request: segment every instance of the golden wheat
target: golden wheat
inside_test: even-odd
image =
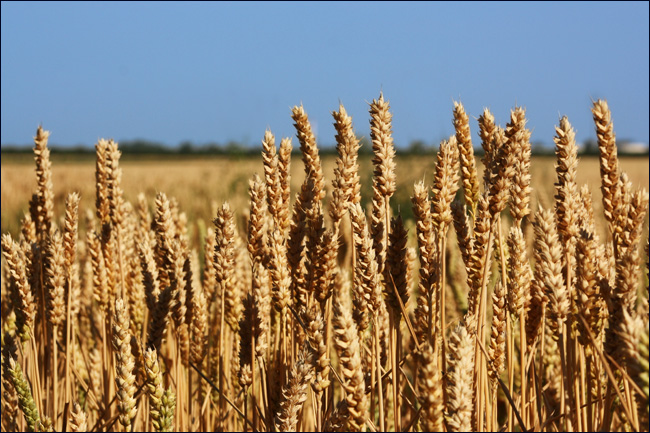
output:
[[[291,166],[291,139],[283,138],[278,148],[271,131],[264,132],[262,157],[230,193],[215,181],[215,191],[189,181],[198,203],[214,200],[208,216],[179,189],[144,189],[113,140],[98,140],[93,187],[78,186],[76,191],[60,191],[47,144],[50,133],[39,126],[34,139],[36,174],[34,191],[17,188],[23,208],[14,222],[6,222],[7,188],[3,189],[3,227],[13,228],[2,236],[2,429],[6,431],[111,431],[115,429],[169,431],[403,431],[572,431],[591,430],[648,431],[648,271],[641,247],[647,231],[648,194],[621,170],[628,161],[618,159],[611,112],[605,101],[595,101],[592,110],[599,148],[601,202],[594,199],[578,153],[574,130],[565,116],[555,129],[556,163],[544,174],[531,160],[530,134],[524,109],[515,107],[503,129],[487,108],[477,120],[483,155],[481,166],[475,159],[468,114],[460,103],[453,103],[454,135],[442,142],[435,158],[430,158],[431,184],[419,179],[411,158],[396,155],[388,100],[382,94],[369,105],[373,160],[362,158],[351,117],[342,105],[333,113],[338,157],[322,159],[307,115],[302,105],[291,110],[304,167]],[[331,188],[325,187],[326,172],[333,173]],[[531,182],[537,175],[550,182]],[[201,176],[217,169],[208,165]],[[448,232],[452,221],[456,240]]]

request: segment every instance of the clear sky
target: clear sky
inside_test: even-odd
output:
[[[649,142],[649,2],[502,3],[342,2],[328,3],[162,3],[1,2],[1,144],[29,144],[39,123],[52,132],[50,142],[59,145],[94,144],[99,137],[126,140],[142,138],[175,146],[185,139],[197,143],[238,141],[258,146],[267,126],[278,136],[295,136],[289,110],[302,102],[323,146],[335,143],[331,113],[341,101],[353,118],[357,132],[368,137],[368,103],[382,91],[392,106],[394,137],[399,146],[418,139],[430,144],[450,135],[453,100],[462,101],[471,117],[472,134],[478,146],[476,117],[488,106],[503,126],[515,104],[526,107],[533,140],[550,144],[560,115],[568,115],[581,141],[594,136],[590,110],[592,99],[606,98],[611,105],[617,138]]]

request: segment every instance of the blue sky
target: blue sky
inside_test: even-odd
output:
[[[416,139],[435,144],[454,131],[451,123],[453,100],[461,100],[472,118],[478,117],[485,106],[492,110],[500,124],[507,123],[509,110],[517,104],[526,107],[533,141],[551,142],[560,115],[568,115],[581,141],[594,136],[590,110],[592,99],[606,98],[611,106],[618,138],[649,142],[649,2],[501,3],[342,2],[330,3],[78,3],[1,2],[1,144],[29,144],[39,123],[52,132],[50,142],[63,145],[94,144],[99,137],[121,140],[143,138],[175,146],[185,139],[197,143],[238,141],[258,146],[267,126],[278,136],[295,136],[289,110],[302,102],[323,145],[335,143],[331,113],[341,101],[353,118],[357,133],[368,136],[368,103],[382,91],[392,106],[394,137],[399,146]],[[472,119],[472,133],[478,146],[476,121]]]

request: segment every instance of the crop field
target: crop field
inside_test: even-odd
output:
[[[129,155],[126,160],[120,161],[123,174],[122,186],[126,201],[136,202],[138,194],[143,193],[151,202],[160,191],[176,199],[192,224],[200,218],[208,225],[214,217],[215,206],[229,200],[237,214],[246,214],[250,206],[248,193],[249,181],[254,174],[263,175],[262,159],[246,157],[234,158],[218,156],[203,158],[183,158],[179,160],[166,157],[142,157]],[[37,187],[33,157],[9,155],[0,160],[1,169],[2,233],[18,234],[21,217],[28,211],[28,203],[25,197],[30,197]],[[55,214],[61,215],[65,208],[65,196],[72,191],[79,192],[81,209],[93,209],[95,197],[95,159],[85,158],[70,163],[69,157],[55,155],[52,159],[52,177]],[[414,183],[419,180],[430,181],[435,170],[436,154],[424,155],[400,155],[396,157],[397,190],[391,199],[391,207],[412,219],[411,199]],[[534,192],[531,196],[534,209],[538,201],[547,206],[553,203],[556,159],[545,156],[531,158],[531,175]],[[595,214],[602,213],[599,160],[593,156],[580,157],[576,181],[578,185],[588,185],[593,195]],[[632,184],[649,190],[649,162],[647,157],[623,157],[619,159],[621,171],[627,173]],[[359,157],[362,204],[370,204],[372,196],[372,156],[364,155]],[[322,158],[322,164],[326,179],[326,201],[331,198],[333,173],[337,157],[329,155]],[[305,176],[303,166],[296,160],[291,167],[291,190],[297,193]],[[483,167],[480,158],[476,158],[478,173],[482,175]],[[603,236],[606,232],[606,225],[599,225]],[[294,153],[297,160],[301,155]]]
[[[505,126],[497,125],[488,109],[472,123],[460,103],[451,114],[456,132],[428,155],[396,155],[392,138],[390,106],[383,95],[370,104],[372,155],[359,155],[359,141],[343,105],[333,113],[338,155],[322,157],[303,106],[292,108],[296,137],[281,139],[261,130],[262,150],[259,157],[143,158],[121,155],[118,142],[99,140],[94,159],[50,156],[47,130],[37,128],[33,155],[2,158],[2,431],[648,431],[648,158],[618,157],[611,111],[604,100],[595,101],[592,109],[600,156],[579,157],[570,118],[559,119],[554,138],[555,157],[532,157],[525,110],[515,106]],[[480,145],[485,156],[473,155]]]

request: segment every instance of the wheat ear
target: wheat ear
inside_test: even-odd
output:
[[[73,408],[69,422],[70,431],[75,432],[86,432],[88,428],[87,418],[86,414],[78,403],[74,402]]]
[[[270,130],[266,130],[262,142],[263,147],[262,156],[264,168],[264,175],[266,190],[265,195],[268,207],[276,227],[281,227],[281,218],[280,214],[282,210],[282,193],[280,179],[279,164],[279,160],[275,143],[275,138]]]
[[[613,224],[617,216],[616,214],[620,198],[620,193],[618,183],[619,179],[617,150],[616,141],[610,110],[605,100],[596,100],[593,105],[592,111],[598,142],[600,157],[600,166],[602,198],[604,214],[607,221],[611,224]]]
[[[27,341],[30,337],[34,324],[34,320],[36,312],[34,300],[27,274],[24,255],[18,244],[13,240],[9,234],[2,234],[2,252],[7,264],[6,268],[9,274],[10,280],[9,288],[12,301],[16,314],[16,318],[17,332],[23,341]]]
[[[365,425],[367,414],[367,401],[365,391],[364,374],[361,362],[361,354],[357,329],[349,309],[343,306],[338,294],[334,299],[334,340],[339,359],[339,364],[343,378],[342,386],[345,391],[345,399],[349,415],[347,428],[351,431],[361,431]]]
[[[116,356],[116,373],[115,378],[117,386],[117,404],[119,415],[119,420],[125,429],[129,429],[136,414],[136,401],[135,397],[136,391],[134,370],[135,364],[135,360],[131,351],[128,313],[124,305],[123,300],[118,298],[115,302],[115,308],[113,328],[113,346]]]
[[[370,134],[373,146],[373,193],[370,232],[377,261],[379,274],[383,273],[388,241],[390,214],[390,199],[396,189],[395,162],[395,150],[392,135],[392,115],[388,101],[384,99],[382,92],[378,100],[373,100],[370,106]]]
[[[449,431],[471,431],[472,427],[471,423],[473,408],[472,396],[473,382],[474,356],[474,337],[471,336],[464,325],[459,325],[451,335],[449,342],[449,377],[447,383],[447,393],[448,397],[447,406],[447,427]]]
[[[278,155],[278,162],[279,182],[281,191],[282,203],[282,207],[279,215],[280,227],[283,233],[285,233],[289,227],[290,219],[290,166],[292,146],[291,138],[282,138]]]
[[[295,432],[299,422],[299,416],[302,409],[303,405],[307,398],[307,393],[313,374],[312,356],[309,349],[304,348],[299,353],[296,361],[291,370],[288,384],[283,388],[282,393],[283,398],[280,404],[281,410],[277,415],[276,426],[276,430],[280,432]]]
[[[303,155],[303,161],[307,177],[311,178],[314,182],[315,200],[319,201],[325,197],[324,180],[319,153],[316,143],[316,139],[307,115],[302,105],[300,107],[296,106],[292,108],[292,118],[295,122],[294,126],[297,132],[297,137],[300,143],[300,149]]]
[[[34,150],[36,166],[37,184],[37,196],[38,212],[35,220],[38,237],[43,247],[52,226],[54,215],[54,199],[50,155],[50,151],[48,147],[48,143],[50,132],[43,130],[42,126],[39,126],[34,139]]]
[[[150,414],[152,425],[156,431],[173,431],[173,423],[175,403],[175,396],[170,392],[166,392],[163,386],[163,376],[160,368],[156,350],[150,348],[145,353],[145,360],[144,364],[146,375],[146,384],[148,392],[150,405]]]
[[[531,154],[530,135],[530,131],[526,127],[525,109],[517,107],[511,111],[510,121],[506,126],[505,134],[509,142],[509,147],[514,157],[514,165],[515,171],[513,181],[511,185],[510,203],[510,212],[516,224],[520,224],[521,220],[530,213],[529,204],[529,198],[531,190],[530,185],[530,158]]]
[[[254,175],[253,179],[249,182],[250,204],[250,214],[248,228],[248,250],[252,262],[258,261],[264,263],[268,263],[268,257],[266,233],[267,229],[266,222],[267,203],[265,201],[266,196],[265,191],[264,184],[258,175]],[[267,176],[266,194],[271,189],[268,184],[269,181],[273,182],[273,176]],[[281,197],[277,197],[272,200],[268,199],[269,206],[278,206],[276,199]],[[274,226],[278,227],[277,217],[277,211],[270,210],[276,222]]]
[[[479,191],[479,184],[473,146],[471,138],[469,123],[469,118],[462,103],[454,102],[453,121],[455,130],[455,134],[459,149],[460,163],[463,183],[465,202],[473,216],[478,201]]]
[[[18,396],[20,406],[24,416],[29,431],[40,431],[41,425],[41,421],[39,413],[33,398],[29,383],[25,378],[21,367],[13,358],[9,358],[8,362],[9,364],[8,371]]]
[[[418,379],[418,391],[420,404],[422,405],[422,411],[420,415],[420,423],[422,431],[443,431],[444,419],[444,404],[441,375],[437,356],[434,351],[431,345],[427,342],[422,346],[419,360]]]
[[[335,137],[337,144],[337,165],[334,171],[335,177],[333,184],[332,203],[331,201],[330,215],[336,232],[349,203],[355,204],[360,202],[360,178],[358,173],[359,167],[357,160],[360,146],[359,141],[354,132],[352,124],[352,119],[347,113],[342,104],[339,104],[339,112],[332,112],[335,121],[334,125],[337,133]]]

